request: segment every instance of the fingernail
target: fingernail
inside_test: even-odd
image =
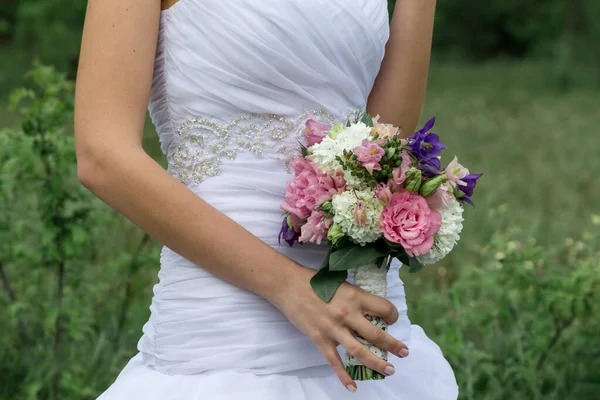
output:
[[[386,366],[384,370],[384,374],[387,376],[393,375],[395,372],[395,368],[392,366]]]
[[[351,392],[356,392],[357,388],[354,385],[350,384],[345,387]]]
[[[398,356],[401,358],[407,357],[409,354],[409,353],[408,349],[404,348],[398,352]]]

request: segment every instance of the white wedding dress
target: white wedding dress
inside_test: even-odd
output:
[[[327,249],[314,245],[279,245],[277,240],[282,218],[281,203],[290,175],[287,164],[299,148],[307,110],[325,121],[337,122],[356,109],[363,109],[381,64],[389,34],[387,0],[181,0],[161,14],[159,41],[149,110],[169,162],[169,171],[198,195],[270,245],[306,267],[319,268]],[[165,247],[161,255],[160,283],[155,284],[150,316],[138,345],[138,351],[100,400],[397,400],[457,399],[458,391],[454,374],[439,347],[408,319],[403,283],[398,279],[398,264],[389,270],[388,298],[397,306],[401,319],[389,328],[389,333],[407,344],[411,354],[403,360],[389,354],[397,373],[380,381],[357,381],[358,391],[352,394],[343,386],[312,341],[290,323],[279,310],[263,298],[223,281]],[[343,360],[345,349],[337,347]]]

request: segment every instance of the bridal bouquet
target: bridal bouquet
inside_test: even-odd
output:
[[[383,297],[387,295],[387,272],[394,257],[415,272],[444,258],[457,243],[462,227],[464,203],[472,204],[471,199],[477,180],[482,174],[472,174],[454,158],[445,169],[441,169],[440,154],[445,147],[440,141],[438,135],[430,131],[436,121],[434,117],[408,139],[400,138],[400,129],[380,122],[363,112],[347,123],[332,126],[318,122],[312,117],[306,121],[305,137],[307,145],[300,145],[301,154],[291,162],[295,177],[288,184],[282,207],[285,215],[279,237],[289,244],[311,242],[319,244],[326,241],[330,249],[321,267],[311,280],[311,284],[316,293],[326,302],[330,300],[339,286],[347,279],[349,270],[353,272],[355,284],[368,292]],[[352,378],[358,380],[385,379],[383,375],[366,367],[351,355],[347,353],[344,363]],[[378,357],[387,360],[387,354],[358,335],[357,339]],[[384,331],[388,325],[380,318],[366,315],[367,319]]]

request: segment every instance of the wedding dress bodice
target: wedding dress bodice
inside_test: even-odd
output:
[[[154,77],[149,108],[172,174],[202,198],[267,243],[307,267],[319,268],[327,249],[310,243],[291,247],[277,240],[282,218],[281,204],[290,174],[287,168],[291,158],[297,154],[308,112],[322,121],[335,122],[358,110],[365,109],[367,99],[379,70],[389,32],[387,2],[383,0],[181,0],[171,8],[162,12]],[[165,247],[161,257],[160,283],[155,286],[150,318],[139,345],[148,366],[168,374],[193,374],[216,369],[232,369],[260,374],[294,371],[328,364],[320,351],[273,306],[261,297],[223,281]],[[390,269],[389,297],[395,296],[403,318],[396,326],[407,334],[409,323],[406,317],[403,288],[396,265]]]
[[[341,117],[351,108],[364,108],[380,66],[389,32],[386,0],[181,0],[162,14],[154,81],[149,109],[159,134],[163,150],[172,162],[182,141],[186,141],[190,119],[197,118],[213,133],[214,127],[205,123],[210,121],[218,127],[225,123],[234,123],[235,118],[247,113],[270,114],[297,118],[302,112],[314,109],[327,110],[333,117]],[[251,138],[244,142],[232,142],[234,150],[253,151]],[[283,145],[290,137],[280,135],[277,139],[271,138],[266,142],[276,141]]]

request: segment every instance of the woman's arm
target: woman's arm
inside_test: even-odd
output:
[[[310,280],[316,271],[298,264],[260,240],[234,221],[207,203],[174,178],[142,150],[142,135],[152,79],[158,32],[160,0],[89,0],[84,29],[76,89],[75,132],[79,180],[101,199],[152,236],[173,250],[221,279],[262,296],[276,306],[295,326],[309,337],[323,354],[345,387],[354,390],[357,386],[346,371],[336,348],[339,343],[368,367],[383,373],[391,364],[378,358],[357,341],[352,332],[356,332],[380,348],[403,356],[406,346],[365,319],[364,314],[382,317],[391,325],[398,320],[398,310],[391,302],[344,282],[337,290],[330,302],[326,303],[311,289]]]
[[[367,110],[372,115],[380,114],[380,121],[401,127],[403,132],[403,136],[409,136],[415,131],[421,112],[424,100],[430,59],[433,29],[433,25],[436,0],[397,0],[391,23],[390,37],[386,46],[386,51],[380,71],[368,100]]]
[[[146,0],[90,0],[85,23],[76,89],[75,130],[79,180],[101,199],[159,241],[196,264],[203,265],[225,280],[272,300],[276,289],[283,287],[291,274],[298,273],[299,266],[205,202],[173,177],[142,150],[142,135],[152,78],[158,31],[160,2],[153,0],[153,6]]]

